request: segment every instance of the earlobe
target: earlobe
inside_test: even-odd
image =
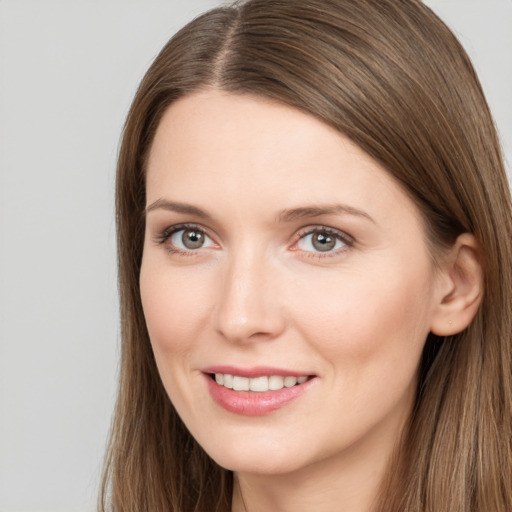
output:
[[[479,245],[475,237],[467,232],[458,237],[448,255],[444,258],[438,279],[438,291],[431,323],[431,332],[440,336],[447,336],[456,334],[462,331],[471,323],[477,312],[483,296],[483,271]]]

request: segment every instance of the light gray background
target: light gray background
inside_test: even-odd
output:
[[[0,512],[93,512],[101,464],[116,387],[118,333],[113,202],[114,166],[122,123],[139,79],[165,41],[184,23],[203,10],[218,4],[217,0],[53,0],[0,0]],[[512,0],[427,0],[428,4],[454,29],[473,58],[499,127],[509,164],[512,150]]]

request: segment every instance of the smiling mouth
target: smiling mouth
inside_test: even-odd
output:
[[[289,388],[300,385],[314,377],[312,376],[282,376],[276,375],[253,377],[252,378],[228,374],[218,373],[214,373],[209,375],[219,385],[235,391],[247,391],[260,392],[277,391],[285,388]]]
[[[225,366],[203,370],[203,374],[206,379],[207,387],[212,398],[216,403],[229,412],[245,416],[263,416],[271,413],[285,406],[289,403],[296,400],[313,387],[314,382],[318,376],[310,374],[298,373],[294,375],[295,372],[276,368],[257,367],[241,369]]]

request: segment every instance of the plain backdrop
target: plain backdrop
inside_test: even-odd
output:
[[[113,195],[115,161],[122,124],[137,84],[160,48],[181,25],[219,2],[212,0],[0,0],[0,512],[93,512],[95,506],[100,470],[115,395],[119,337],[116,282]],[[474,60],[500,131],[509,167],[512,160],[512,0],[430,0],[426,1],[454,30]]]

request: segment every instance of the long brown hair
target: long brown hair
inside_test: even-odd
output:
[[[153,512],[230,511],[233,475],[216,465],[194,441],[172,407],[159,378],[143,316],[139,290],[139,275],[143,246],[145,194],[145,162],[156,129],[165,109],[175,100],[194,91],[211,87],[238,94],[252,94],[279,101],[315,116],[350,138],[392,174],[422,211],[432,254],[466,231],[474,234],[483,252],[485,295],[477,316],[464,332],[444,339],[430,334],[425,346],[415,407],[395,459],[382,487],[378,510],[388,512],[488,512],[512,510],[512,218],[510,194],[495,128],[478,80],[465,51],[447,27],[419,0],[251,0],[211,11],[188,24],[169,41],[151,66],[137,92],[125,126],[119,158],[117,184],[118,253],[122,330],[122,354],[119,391],[102,489],[100,509],[121,512]]]

